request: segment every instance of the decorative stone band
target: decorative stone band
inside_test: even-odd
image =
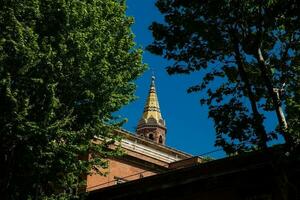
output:
[[[123,139],[121,142],[121,146],[125,149],[131,150],[142,154],[148,156],[165,162],[170,163],[181,160],[178,155],[171,155],[152,148],[142,144],[136,143],[134,141],[126,140],[128,139]]]
[[[144,108],[144,112],[151,111],[155,111],[160,113],[160,109],[156,107],[152,106],[147,106]]]
[[[139,123],[138,127],[137,125],[137,130],[147,129],[152,128],[160,128],[164,130],[167,130],[166,126],[162,124],[154,123],[156,124],[152,124],[146,123],[148,124],[143,123]]]

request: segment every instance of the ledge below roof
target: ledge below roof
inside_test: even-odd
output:
[[[126,130],[122,129],[118,130],[116,130],[115,133],[120,135],[129,140],[136,142],[136,143],[145,145],[149,147],[160,151],[174,156],[178,156],[179,160],[185,159],[193,157],[192,155],[179,150],[173,148],[165,145],[159,144],[150,140],[143,138],[132,133]]]

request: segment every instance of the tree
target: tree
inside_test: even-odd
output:
[[[290,79],[290,83],[286,89],[286,93],[288,93],[288,95],[286,95],[286,109],[288,125],[289,126],[288,130],[288,134],[290,134],[292,138],[292,140],[299,148],[300,140],[300,123],[299,119],[300,113],[300,102],[299,104],[300,98],[300,69],[299,65],[297,65],[292,67],[289,73]],[[298,58],[295,59],[299,59],[299,56]]]
[[[169,74],[188,74],[199,70],[204,71],[203,81],[196,85],[189,88],[188,92],[206,91],[206,95],[200,101],[209,107],[209,117],[214,120],[216,131],[216,146],[222,146],[227,153],[243,151],[251,149],[263,149],[268,146],[268,142],[277,138],[279,133],[283,136],[288,146],[293,146],[295,141],[291,134],[296,132],[292,127],[288,128],[283,109],[286,108],[286,114],[296,120],[294,127],[299,125],[298,117],[300,112],[293,109],[289,111],[289,102],[298,107],[300,103],[295,94],[297,80],[291,77],[299,76],[299,71],[294,70],[299,66],[299,44],[300,40],[299,13],[299,6],[296,0],[285,1],[281,0],[253,1],[249,0],[240,1],[236,0],[193,0],[189,1],[179,0],[158,0],[156,5],[165,18],[165,23],[152,22],[151,28],[155,41],[147,47],[150,52],[160,55],[169,60],[173,60],[173,65],[166,68]],[[264,126],[267,112],[275,112],[278,120],[277,130],[267,131]],[[284,91],[285,88],[291,89]]]
[[[133,35],[130,29],[133,19],[125,15],[125,0],[3,0],[0,7],[0,123],[1,135],[0,139],[1,163],[1,196],[5,199],[63,199],[78,198],[79,190],[83,185],[85,176],[95,164],[104,168],[107,164],[103,158],[118,154],[118,151],[110,151],[105,147],[118,138],[112,135],[112,130],[120,126],[120,120],[113,117],[112,113],[116,111],[134,99],[135,86],[133,82],[144,70],[145,66],[141,60],[141,50],[134,47]],[[91,141],[95,136],[103,137],[104,142],[100,145],[96,145]],[[90,151],[89,159],[85,158]]]

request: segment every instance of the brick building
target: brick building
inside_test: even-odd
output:
[[[163,200],[192,200],[196,199],[211,200],[219,199],[230,200],[284,200],[291,199],[300,200],[300,164],[299,153],[295,158],[287,156],[281,149],[272,148],[259,152],[253,152],[217,160],[206,162],[200,157],[194,157],[185,153],[169,147],[165,145],[166,137],[166,126],[159,109],[159,104],[155,89],[154,76],[152,79],[149,94],[142,117],[137,126],[136,134],[132,134],[123,130],[119,130],[114,133],[124,137],[120,144],[126,153],[123,157],[112,158],[108,159],[109,163],[108,176],[93,175],[87,177],[87,191],[89,191],[88,199],[93,200],[120,200],[124,199]]]
[[[174,169],[168,172],[136,180],[122,184],[96,190],[89,193],[88,200],[121,200],[125,199],[136,200],[199,200],[261,200],[300,200],[300,163],[299,154],[294,157],[287,157],[283,150],[270,148],[264,151],[249,153],[212,161],[178,169]]]
[[[147,177],[171,170],[172,169],[182,168],[182,166],[190,166],[202,162],[202,158],[195,157],[165,145],[166,137],[166,124],[161,114],[155,86],[155,78],[153,75],[152,78],[149,93],[144,109],[143,114],[137,126],[136,135],[123,130],[118,130],[114,132],[122,137],[121,146],[125,152],[125,156],[114,158],[108,158],[109,168],[104,172],[107,172],[107,176],[103,176],[95,174],[87,176],[87,191],[91,191],[117,184]]]

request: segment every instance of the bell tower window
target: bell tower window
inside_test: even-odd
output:
[[[159,137],[159,143],[162,144],[163,143],[163,139],[161,135]]]
[[[153,134],[149,134],[149,136],[148,136],[150,140],[154,140],[154,138]]]

